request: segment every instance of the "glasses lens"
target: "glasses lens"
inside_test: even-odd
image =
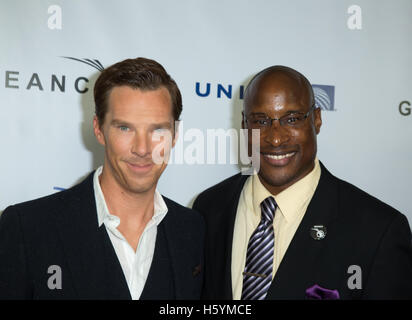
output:
[[[248,118],[249,125],[253,128],[260,129],[268,127],[270,125],[270,121],[267,117],[261,116],[252,116]]]
[[[280,118],[279,122],[280,120],[281,125],[284,125],[293,127],[297,127],[301,126],[304,122],[305,119],[304,114],[299,113],[297,114],[293,114],[287,115],[281,118]]]

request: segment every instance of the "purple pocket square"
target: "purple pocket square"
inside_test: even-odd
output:
[[[306,289],[306,298],[310,299],[319,300],[335,300],[340,299],[340,298],[338,290],[332,290],[321,287],[316,284]]]

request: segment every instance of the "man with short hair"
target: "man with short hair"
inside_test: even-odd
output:
[[[160,64],[153,60],[138,57],[117,63],[102,72],[96,82],[94,89],[96,113],[93,123],[95,136],[105,149],[104,164],[79,184],[65,191],[43,198],[12,206],[6,209],[0,219],[0,299],[199,299],[202,283],[202,269],[204,222],[200,215],[162,196],[156,189],[159,178],[166,167],[171,148],[175,143],[175,120],[179,119],[182,109],[181,94],[175,82]]]
[[[258,73],[250,82],[245,93],[242,127],[248,129],[248,140],[249,154],[252,150],[259,155],[260,169],[257,174],[250,176],[238,174],[201,193],[192,207],[204,215],[206,223],[204,299],[240,299],[244,300],[287,299],[412,299],[412,258],[411,233],[406,216],[350,184],[333,176],[317,158],[317,136],[322,124],[320,108],[316,108],[313,90],[308,80],[296,70],[282,66],[272,66]],[[259,147],[251,138],[253,128],[260,132]]]

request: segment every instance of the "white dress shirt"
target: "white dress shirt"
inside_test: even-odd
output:
[[[154,253],[157,233],[157,227],[167,213],[168,209],[160,193],[156,190],[154,196],[154,212],[153,216],[146,226],[140,238],[136,252],[133,249],[117,228],[120,223],[120,218],[114,214],[110,214],[99,182],[99,177],[102,172],[102,166],[96,170],[94,177],[94,191],[96,203],[98,223],[99,228],[104,224],[122,268],[132,299],[138,301],[144,288],[151,265]]]

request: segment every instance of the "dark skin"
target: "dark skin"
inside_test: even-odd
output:
[[[322,122],[320,108],[315,108],[308,116],[301,127],[295,128],[280,125],[279,121],[275,120],[269,129],[260,132],[260,148],[258,152],[260,156],[260,168],[258,175],[261,182],[272,194],[276,195],[300,180],[313,170],[317,149],[317,138]],[[310,84],[304,76],[291,68],[280,66],[275,66],[266,69],[253,78],[246,91],[244,102],[244,108],[242,124],[242,128],[251,128],[245,120],[245,116],[258,115],[265,115],[271,118],[279,118],[292,112],[307,113],[314,103],[314,99]],[[251,130],[249,130],[249,138],[248,143],[249,150],[257,147],[252,145]]]

